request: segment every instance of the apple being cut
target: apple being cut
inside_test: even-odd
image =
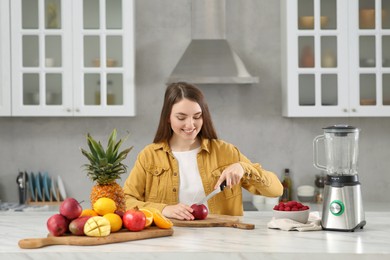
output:
[[[208,214],[208,210],[207,207],[203,204],[195,204],[191,205],[191,207],[193,210],[192,214],[196,220],[202,220],[206,218]]]

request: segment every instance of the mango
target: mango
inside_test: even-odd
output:
[[[70,232],[74,235],[79,236],[85,235],[84,230],[85,223],[86,223],[89,218],[91,218],[91,216],[82,216],[84,217],[79,217],[75,219],[70,222],[69,227]]]
[[[98,237],[108,236],[110,234],[111,230],[111,226],[109,220],[101,216],[97,216],[93,217],[90,217],[87,221],[84,226],[84,231],[85,235],[89,236]]]

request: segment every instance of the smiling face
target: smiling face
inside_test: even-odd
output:
[[[169,120],[173,133],[172,139],[174,139],[177,141],[185,141],[186,143],[196,141],[198,133],[200,132],[203,125],[202,110],[198,103],[185,98],[173,105],[170,116]]]

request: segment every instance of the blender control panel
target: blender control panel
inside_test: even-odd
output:
[[[339,216],[343,214],[345,208],[343,202],[339,200],[335,200],[331,202],[330,205],[329,209],[332,214],[336,216]]]

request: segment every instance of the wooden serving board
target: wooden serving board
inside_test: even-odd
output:
[[[18,244],[20,248],[27,249],[32,249],[39,248],[51,245],[69,245],[86,246],[90,246],[106,244],[114,243],[137,240],[153,238],[159,237],[170,236],[173,234],[173,229],[161,229],[157,227],[150,227],[138,232],[133,232],[126,230],[121,231],[113,233],[105,237],[99,237],[77,236],[72,235],[60,236],[57,237],[53,236],[49,236],[45,238],[29,238],[20,240]]]
[[[232,227],[242,229],[246,229],[250,230],[255,228],[255,224],[249,224],[240,222],[240,218],[236,216],[222,215],[213,214],[209,214],[206,219],[202,220],[181,220],[171,219],[172,223],[173,221],[174,226],[183,227]]]

